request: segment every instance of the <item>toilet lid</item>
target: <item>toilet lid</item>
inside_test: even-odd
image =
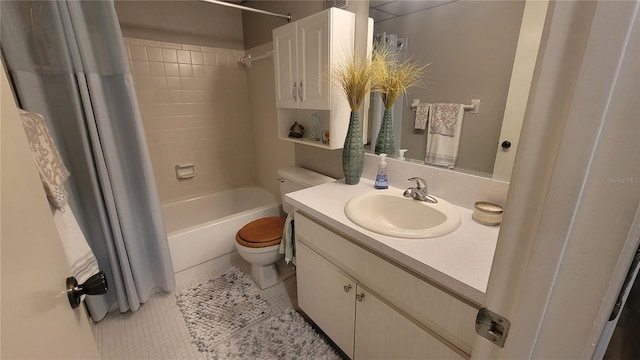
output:
[[[283,232],[285,220],[279,217],[266,217],[268,218],[263,218],[250,222],[240,229],[237,234],[237,239],[241,242],[252,243],[253,247],[272,246],[280,242]]]

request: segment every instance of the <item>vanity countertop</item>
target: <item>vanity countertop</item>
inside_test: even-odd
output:
[[[345,204],[355,196],[370,191],[376,191],[373,187],[373,181],[363,178],[358,185],[347,185],[341,180],[286,194],[285,201],[296,208],[351,238],[362,245],[405,267],[414,272],[421,275],[478,305],[483,303],[498,236],[499,228],[482,225],[472,220],[472,210],[453,205],[459,210],[462,222],[459,228],[451,234],[431,239],[403,239],[378,234],[365,229],[351,222],[344,213]],[[395,188],[398,192],[404,190]]]

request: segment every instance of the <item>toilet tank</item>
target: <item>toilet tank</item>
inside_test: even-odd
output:
[[[322,174],[299,167],[290,167],[288,168],[278,169],[277,172],[280,183],[280,191],[282,199],[283,208],[286,213],[288,213],[293,210],[293,207],[285,203],[284,195],[288,193],[337,180]]]

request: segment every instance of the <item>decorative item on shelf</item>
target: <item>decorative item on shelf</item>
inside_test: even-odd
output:
[[[290,131],[288,136],[291,138],[302,138],[304,134],[304,127],[300,124],[296,122],[294,122],[289,129]]]
[[[411,61],[398,62],[396,55],[392,55],[391,51],[384,47],[378,51],[385,60],[379,83],[374,87],[374,91],[379,92],[385,107],[380,129],[375,145],[375,154],[387,153],[388,154],[395,154],[395,149],[393,127],[392,109],[394,104],[400,95],[406,94],[410,87],[418,86],[421,84],[423,72],[427,65],[420,65]]]
[[[324,130],[322,133],[322,143],[324,144],[328,144],[330,141],[330,131],[328,130]]]
[[[363,59],[355,54],[349,57],[342,63],[332,69],[332,78],[340,87],[347,98],[351,110],[349,124],[343,148],[342,159],[343,170],[345,177],[345,183],[351,185],[358,184],[362,174],[364,159],[364,150],[362,134],[362,129],[360,125],[358,110],[361,106],[366,94],[370,92],[374,85],[378,83],[382,67],[385,59],[374,53],[370,58]]]
[[[319,131],[318,127],[319,127],[320,118],[319,113],[315,113],[311,114],[311,129],[310,134],[311,140],[316,141],[320,141]]]

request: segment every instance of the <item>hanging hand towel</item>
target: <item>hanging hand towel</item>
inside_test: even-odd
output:
[[[60,236],[65,253],[73,275],[80,284],[84,283],[88,278],[100,271],[97,261],[80,228],[74,214],[68,204],[65,204],[61,210],[53,209],[54,213],[53,216],[56,227]]]
[[[294,211],[291,211],[286,218],[282,237],[279,250],[279,253],[285,255],[284,259],[287,264],[292,262],[295,266],[295,244],[294,221]]]
[[[429,131],[427,131],[427,141],[425,162],[436,165],[445,166],[449,168],[453,168],[457,160],[464,113],[464,104],[435,103],[437,104],[431,104],[429,111]]]
[[[27,138],[48,199],[52,207],[54,221],[60,237],[69,264],[73,275],[79,283],[83,283],[90,277],[99,272],[99,267],[96,259],[83,234],[71,209],[68,204],[68,195],[64,186],[64,182],[70,175],[63,162],[57,147],[53,141],[42,115],[20,110],[20,115]]]
[[[57,148],[50,135],[44,119],[42,115],[25,111],[20,109],[20,114],[23,126],[42,182],[48,199],[53,206],[58,209],[62,209],[68,200],[68,195],[63,183],[70,175],[61,158]]]
[[[430,104],[424,103],[419,103],[416,108],[416,113],[414,125],[414,128],[420,130],[425,130],[428,120],[428,116],[429,112]]]

